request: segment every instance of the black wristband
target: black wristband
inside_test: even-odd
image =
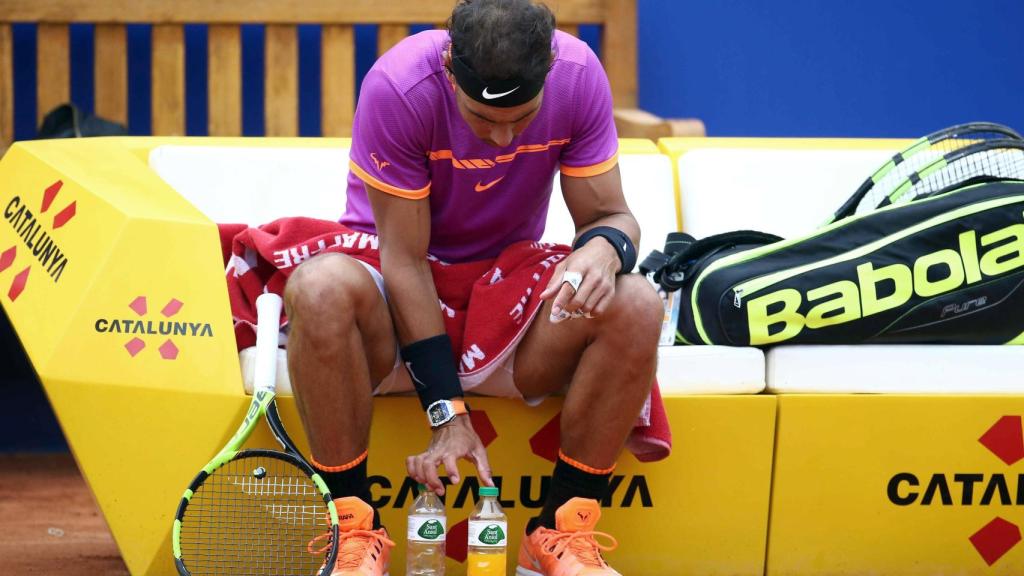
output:
[[[573,245],[573,251],[578,249],[594,238],[599,236],[605,238],[617,252],[621,266],[618,274],[626,274],[631,273],[637,262],[637,254],[636,249],[630,237],[622,231],[616,228],[608,226],[598,226],[583,233]]]
[[[410,375],[424,411],[434,402],[463,396],[463,391],[458,377],[451,340],[446,333],[414,342],[401,349],[401,356]]]

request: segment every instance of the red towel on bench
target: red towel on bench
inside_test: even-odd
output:
[[[494,260],[449,264],[432,258],[430,262],[443,314],[444,323],[458,357],[459,375],[464,380],[484,379],[495,368],[494,363],[510,347],[518,343],[542,303],[539,297],[555,266],[571,250],[568,246],[526,241],[511,245]],[[256,297],[266,291],[282,294],[288,276],[303,261],[321,252],[340,252],[380,269],[378,240],[375,235],[354,231],[336,222],[300,217],[280,219],[256,228],[231,224],[219,225],[237,344],[240,350],[255,345]],[[657,383],[627,443],[627,447],[642,461],[655,461],[667,457],[671,448],[671,434]],[[288,322],[282,315],[282,326]]]

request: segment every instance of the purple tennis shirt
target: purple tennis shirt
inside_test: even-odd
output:
[[[413,199],[429,198],[432,225],[428,252],[444,261],[462,262],[496,257],[507,246],[520,240],[539,240],[543,233],[556,169],[569,176],[584,177],[604,173],[616,165],[618,144],[613,119],[610,86],[599,60],[584,42],[556,30],[552,45],[556,56],[545,83],[542,105],[535,119],[507,147],[497,148],[477,138],[458,111],[454,90],[443,71],[443,54],[450,42],[447,31],[426,31],[407,38],[380,58],[363,80],[354,120],[346,210],[340,222],[356,230],[376,233],[365,184],[387,193]]]

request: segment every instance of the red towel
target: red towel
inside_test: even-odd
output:
[[[446,330],[452,340],[461,379],[473,385],[486,379],[511,347],[517,344],[542,304],[539,296],[555,267],[570,251],[569,246],[524,241],[509,246],[494,260],[450,264],[431,258],[430,263],[439,298]],[[255,298],[266,290],[281,294],[288,277],[298,264],[321,252],[340,252],[380,269],[378,240],[375,235],[354,231],[336,222],[298,217],[280,219],[256,228],[239,225],[220,225],[220,233],[227,272],[227,281],[237,343],[240,350],[255,345]],[[657,383],[627,443],[628,448],[642,461],[655,461],[667,457],[671,448],[671,434]],[[282,326],[288,319],[282,316]]]

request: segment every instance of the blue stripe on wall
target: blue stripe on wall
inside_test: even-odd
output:
[[[148,135],[151,130],[151,53],[152,38],[150,25],[142,24],[131,24],[126,26],[128,91],[128,127],[131,134],[138,135]]]
[[[13,91],[14,116],[13,127],[13,135],[16,140],[32,138],[36,132],[36,91],[37,75],[35,65],[37,56],[36,47],[36,26],[27,24],[13,24],[12,27]]]
[[[261,136],[264,132],[264,104],[263,100],[264,90],[264,41],[265,35],[263,25],[241,25],[242,77],[242,134],[246,136]]]
[[[297,29],[298,38],[299,110],[299,123],[298,127],[300,136],[321,136],[320,114],[321,110],[321,27],[317,25],[299,25]]]
[[[184,31],[186,80],[185,86],[186,128],[186,134],[192,136],[203,136],[208,135],[208,41],[207,27],[203,25],[185,25]]]
[[[71,99],[84,114],[92,114],[94,110],[94,26],[90,24],[71,24],[69,28],[69,37],[70,95]]]

